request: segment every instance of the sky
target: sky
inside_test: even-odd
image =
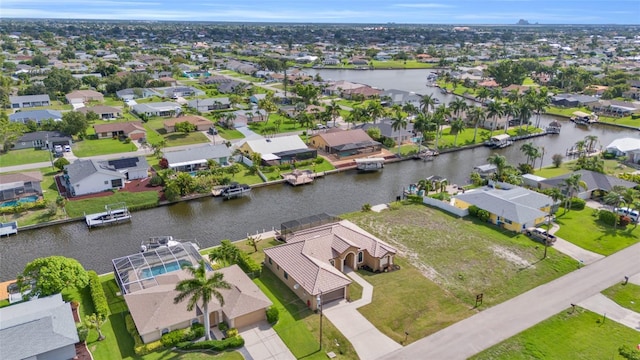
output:
[[[40,18],[193,21],[325,23],[369,23],[458,24],[514,24],[521,18],[531,23],[550,24],[640,24],[640,0],[438,0],[428,1],[406,0],[188,0],[178,1],[174,0],[0,0],[0,18]]]

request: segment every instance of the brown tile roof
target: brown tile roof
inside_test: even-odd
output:
[[[187,303],[174,304],[173,300],[178,293],[174,288],[179,281],[192,277],[186,270],[179,270],[155,277],[158,285],[130,293],[125,295],[125,300],[140,334],[145,334],[196,318],[201,312],[199,303],[196,312],[186,310]],[[271,306],[272,303],[237,265],[217,270],[224,274],[224,280],[231,284],[231,289],[220,289],[226,304],[221,308],[219,302],[214,298],[208,305],[210,312],[221,310],[227,317],[232,319]]]
[[[112,132],[121,131],[127,134],[137,130],[142,131],[146,131],[144,127],[140,121],[135,121],[131,122],[125,122],[104,124],[94,125],[95,132],[97,133]]]
[[[371,141],[373,141],[365,131],[361,129],[353,129],[349,130],[330,132],[322,133],[315,135],[323,139],[329,146],[333,147],[341,145]]]
[[[76,90],[66,95],[67,100],[68,99],[73,98],[98,97],[98,98],[103,97],[102,93],[91,90]]]
[[[187,115],[189,116],[185,116],[174,118],[169,119],[164,121],[164,126],[168,126],[170,127],[175,126],[175,124],[183,122],[188,122],[196,126],[203,124],[213,125],[213,123],[209,120],[201,116],[193,115]]]
[[[23,172],[19,173],[7,174],[0,175],[0,184],[7,184],[15,182],[43,181],[43,176],[41,172],[37,171],[33,171],[29,172]]]
[[[90,111],[92,111],[97,114],[122,113],[121,109],[109,106],[99,105],[91,107],[82,107],[76,111],[81,112],[85,114],[89,112]]]

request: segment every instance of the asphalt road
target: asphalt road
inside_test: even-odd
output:
[[[502,341],[570,307],[593,296],[616,283],[624,281],[624,276],[630,276],[640,273],[640,242],[634,245],[546,284],[542,285],[503,303],[479,313],[409,345],[397,351],[381,357],[386,360],[397,359],[449,359],[465,359]]]

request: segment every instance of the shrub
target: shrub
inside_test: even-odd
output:
[[[270,324],[274,324],[278,322],[279,318],[279,311],[277,307],[271,306],[266,310],[266,314],[267,320]]]
[[[163,345],[161,341],[159,340],[147,344],[144,346],[146,354],[156,351],[163,348]]]
[[[227,330],[226,335],[228,338],[232,338],[238,336],[239,333],[237,328],[229,328],[231,329]]]
[[[477,216],[480,220],[484,222],[488,221],[490,217],[490,213],[488,211],[481,209],[477,212]]]
[[[585,208],[586,204],[587,203],[583,200],[575,197],[571,199],[571,202],[570,209],[575,210],[582,210]]]
[[[109,308],[106,296],[104,290],[96,272],[92,270],[88,271],[89,279],[89,285],[91,297],[93,301],[94,307],[97,314],[107,318],[109,314]]]
[[[371,211],[372,206],[370,205],[372,204],[366,203],[362,205],[361,210],[363,212],[367,212]]]
[[[285,163],[287,164],[282,164],[278,165],[278,168],[281,170],[290,170],[291,168],[291,164]]]
[[[160,186],[164,185],[164,180],[161,176],[155,175],[150,179],[149,184],[152,186]]]
[[[618,225],[623,228],[630,224],[632,219],[626,216],[620,216]]]
[[[604,210],[600,210],[598,213],[598,219],[605,224],[611,226],[613,226],[617,220],[617,215],[612,212]]]
[[[81,323],[77,323],[76,325],[78,337],[80,342],[85,342],[88,336],[89,331],[87,327],[83,324]]]
[[[191,341],[202,337],[206,334],[205,333],[204,325],[199,323],[193,323],[189,331],[187,336],[189,341]]]
[[[409,195],[408,194],[407,199],[410,203],[417,204],[421,204],[423,203],[423,199],[422,196],[416,195]]]
[[[476,217],[478,216],[478,211],[479,213],[480,208],[474,205],[472,205],[468,208],[469,214],[470,215]]]
[[[322,157],[318,157],[314,160],[316,164],[320,164],[324,163],[325,159]]]
[[[602,155],[604,159],[615,159],[616,157],[617,156],[613,153],[609,152],[604,152]]]
[[[126,144],[130,144],[132,140],[130,139],[132,138],[127,137],[126,139],[125,137],[124,143]]]
[[[160,341],[161,341],[163,346],[167,348],[171,348],[175,346],[177,344],[184,341],[185,335],[186,335],[184,330],[182,329],[178,329],[180,330],[174,330],[170,332],[163,335],[162,336]]]
[[[244,252],[240,252],[240,255],[237,261],[238,266],[247,274],[253,274],[258,277],[261,271],[262,266],[252,258],[248,254]]]
[[[225,322],[220,322],[218,325],[219,330],[222,332],[224,332],[229,329],[229,327],[227,323]]]
[[[169,167],[169,163],[167,159],[163,157],[163,158],[160,159],[158,164],[161,169],[167,169]]]
[[[553,165],[555,168],[559,168],[562,165],[564,157],[560,154],[554,154],[552,157],[552,161]]]
[[[64,166],[71,164],[70,163],[66,158],[62,157],[60,157],[54,162],[54,166],[60,170],[64,170]]]
[[[244,346],[244,339],[240,336],[235,336],[222,340],[214,340],[204,341],[193,343],[180,343],[179,348],[183,350],[206,350],[223,351],[227,349],[234,348],[238,348]]]
[[[402,205],[399,201],[395,201],[388,204],[389,210],[393,211],[395,210],[399,210]]]

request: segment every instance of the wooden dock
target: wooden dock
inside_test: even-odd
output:
[[[288,183],[293,186],[297,186],[302,185],[309,184],[313,182],[316,175],[312,171],[308,170],[297,170],[297,169],[290,173],[282,174],[283,179]]]

